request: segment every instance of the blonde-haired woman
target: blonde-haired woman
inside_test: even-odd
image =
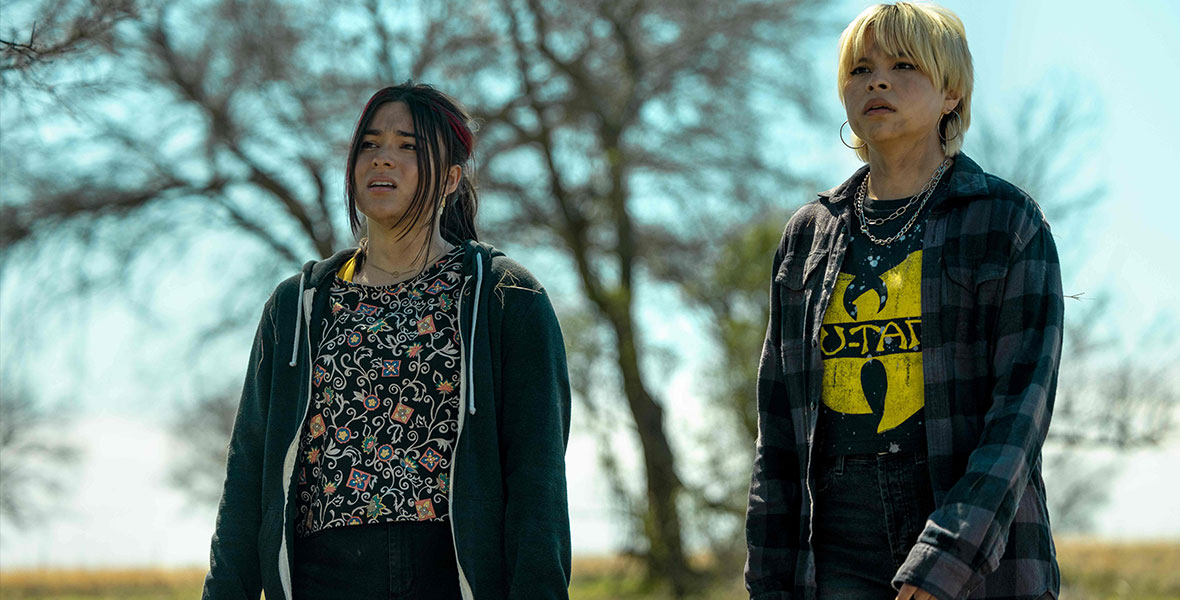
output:
[[[759,372],[759,434],[747,518],[748,558],[746,582],[752,598],[1036,599],[1057,597],[1060,579],[1047,515],[1040,454],[1052,411],[1061,345],[1063,307],[1058,258],[1049,227],[1037,205],[1020,189],[986,172],[960,152],[969,125],[973,70],[962,23],[952,12],[936,5],[902,3],[869,7],[848,26],[840,39],[839,86],[848,121],[841,129],[842,140],[869,164],[801,209],[789,221],[774,261],[770,319]]]

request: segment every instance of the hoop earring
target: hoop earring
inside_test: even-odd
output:
[[[843,130],[846,125],[849,125],[849,123],[846,119],[843,123],[840,128],[839,133],[840,140],[844,145],[850,149],[857,150],[866,147],[865,142],[858,146],[852,146],[845,142],[843,136]]]
[[[957,111],[958,110],[952,110],[950,114],[955,115],[959,127],[956,131],[955,135],[948,139],[943,137],[941,124],[942,124],[941,118],[937,132],[940,139],[944,144],[954,140],[960,135],[962,122],[961,117]]]

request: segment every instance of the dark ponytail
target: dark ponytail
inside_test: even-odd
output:
[[[400,237],[408,234],[415,225],[424,221],[433,229],[439,218],[440,235],[448,242],[458,245],[467,240],[478,240],[475,224],[478,208],[478,196],[475,184],[474,167],[475,125],[468,112],[458,101],[429,85],[408,82],[381,89],[369,99],[357,123],[350,147],[346,175],[346,193],[351,227],[354,235],[363,244],[362,232],[364,225],[356,205],[355,167],[361,144],[375,114],[380,107],[390,102],[404,102],[411,113],[420,148],[417,158],[419,176],[414,201],[394,226],[400,229]],[[448,195],[431,197],[430,190],[445,190],[447,170],[452,165],[461,166],[462,174],[455,191]],[[441,217],[438,208],[444,201]],[[427,252],[429,237],[422,253]]]
[[[474,183],[474,171],[469,167],[465,166],[460,180],[456,189],[447,199],[442,214],[442,221],[440,225],[440,234],[446,241],[457,245],[467,240],[479,241],[475,225],[475,221],[478,205],[478,195]],[[473,160],[468,162],[473,168]]]

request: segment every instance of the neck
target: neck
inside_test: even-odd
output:
[[[421,227],[399,237],[397,231],[389,231],[382,225],[369,221],[369,235],[366,258],[362,266],[362,274],[368,282],[384,284],[399,281],[414,275],[430,264],[430,261],[449,250],[452,246],[442,238],[437,226],[433,228]]]
[[[928,140],[920,144],[879,148],[870,146],[869,151],[870,176],[868,194],[871,199],[893,199],[911,196],[919,192],[945,157],[936,138],[932,143]]]

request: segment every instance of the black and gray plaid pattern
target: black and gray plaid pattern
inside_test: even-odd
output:
[[[1034,599],[1059,590],[1060,577],[1047,514],[1040,456],[1052,411],[1062,339],[1063,302],[1058,255],[1047,223],[1035,202],[1015,186],[982,171],[970,158],[958,155],[946,190],[935,197],[924,237],[921,288],[927,453],[936,508],[893,584],[912,583],[941,599]],[[820,327],[854,224],[851,198],[867,167],[803,207],[789,221],[774,260],[769,323],[758,376],[759,429],[747,517],[747,586],[753,599],[815,599],[814,557],[810,549],[812,498],[809,484],[823,365],[818,347]]]

